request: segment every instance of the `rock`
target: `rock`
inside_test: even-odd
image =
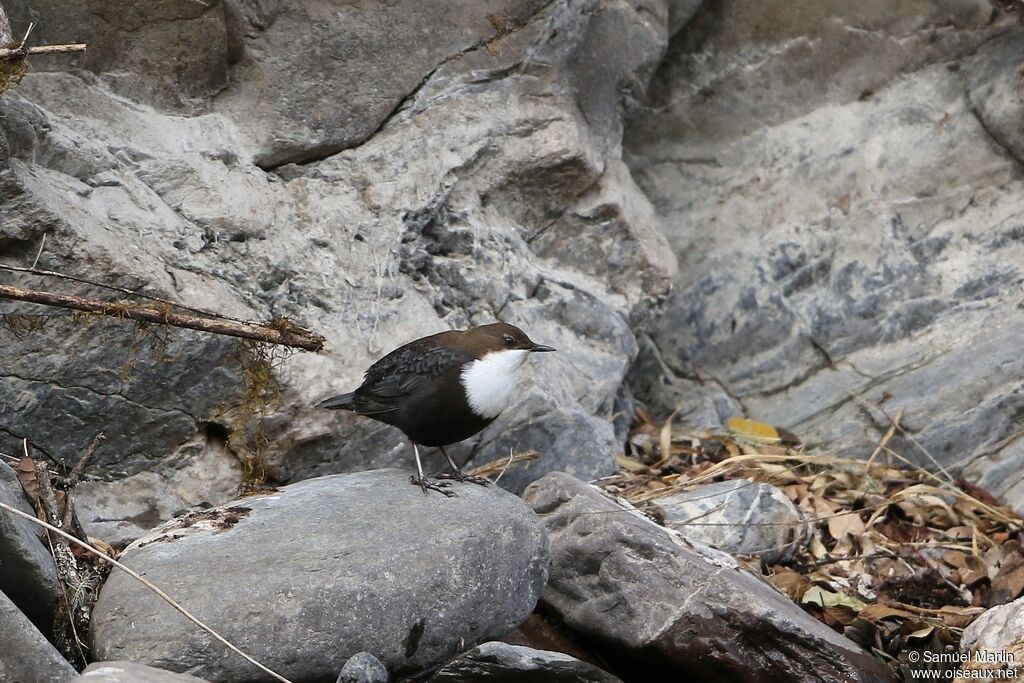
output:
[[[625,159],[660,216],[681,268],[664,314],[648,337],[640,340],[641,357],[630,378],[635,396],[656,414],[666,415],[679,406],[702,425],[730,412],[784,426],[831,450],[869,454],[890,424],[883,413],[862,406],[879,404],[890,416],[903,409],[903,424],[915,441],[898,436],[889,445],[918,465],[951,468],[1024,511],[1024,447],[1015,439],[1017,414],[1024,401],[1018,380],[1024,365],[1006,346],[1024,332],[1024,313],[1019,307],[1022,199],[1020,66],[1023,35],[1014,18],[993,10],[990,1],[844,4],[799,1],[782,6],[706,3],[674,40],[642,106],[626,127]]]
[[[228,48],[224,3],[218,0],[200,3],[189,0],[158,0],[141,4],[86,0],[70,6],[57,0],[5,0],[13,23],[23,31],[28,20],[36,22],[32,38],[40,44],[87,43],[89,48],[83,53],[33,59],[33,69],[60,70],[77,67],[101,74],[108,86],[124,96],[168,109],[190,112],[203,108],[203,100],[218,93],[228,82]]]
[[[732,554],[756,554],[765,562],[771,564],[783,561],[809,542],[810,537],[800,512],[785,494],[775,486],[746,479],[735,479],[698,486],[691,490],[658,498],[653,502],[664,512],[664,525],[677,531],[688,540],[708,545]]]
[[[337,679],[337,683],[389,683],[390,677],[386,668],[378,659],[368,652],[360,652],[349,658],[345,663]]]
[[[91,663],[82,671],[82,675],[73,680],[78,683],[203,683],[202,679],[190,675],[174,673],[161,669],[129,661],[104,661]]]
[[[1024,598],[988,609],[964,629],[960,643],[960,653],[967,659],[956,667],[964,671],[991,672],[984,674],[968,674],[953,679],[959,683],[968,680],[988,679],[1018,680],[1022,677],[1021,663],[1024,659]],[[1007,679],[1007,674],[1010,669],[1016,670],[1016,675]]]
[[[564,654],[508,644],[501,642],[486,642],[462,654],[447,663],[430,678],[430,683],[471,683],[491,681],[533,683],[614,683],[621,680],[596,667]]]
[[[78,675],[75,670],[35,627],[4,593],[0,592],[0,642],[3,642],[3,655],[0,659],[0,681],[15,683],[63,683],[73,679]]]
[[[1021,130],[1020,122],[1024,117],[1024,101],[1020,88],[1021,66],[1024,62],[1024,30],[1017,29],[993,41],[973,59],[969,60],[965,68],[968,80],[967,95],[984,129],[1007,155],[1020,164],[1024,164],[1024,134]]]
[[[507,633],[530,614],[547,579],[547,536],[531,511],[516,497],[497,488],[458,484],[456,498],[427,495],[409,483],[407,471],[379,470],[313,479],[172,521],[127,548],[121,561],[147,577],[216,630],[269,667],[294,680],[334,679],[348,657],[371,650],[393,675],[404,674],[435,666],[456,653],[462,641],[469,645]],[[148,599],[145,588],[122,573],[113,573],[102,588],[93,612],[91,639],[96,657],[143,662],[219,681],[265,680],[242,659],[217,645],[164,604]]]
[[[254,0],[237,0],[231,3],[238,17],[236,30],[245,49],[235,71],[241,87],[230,87],[217,101],[217,108],[243,123],[257,144],[256,163],[264,168],[321,158],[359,144],[374,133],[439,66],[524,25],[544,4],[543,0],[435,2],[432,7],[417,0],[367,6],[337,6],[330,2],[300,2],[288,0],[271,4]],[[324,83],[345,84],[345,98],[326,98],[321,95]],[[304,50],[288,49],[298,41],[305,42],[310,34],[320,37]]]
[[[40,536],[41,527],[0,509],[0,590],[39,628],[46,633],[50,632],[62,592],[53,558]],[[0,501],[30,515],[35,514],[12,468],[0,460]]]
[[[9,21],[3,8],[0,6],[0,45],[4,45],[13,41],[13,37],[11,31]]]
[[[727,555],[701,544],[690,543],[590,486],[561,473],[553,473],[530,485],[524,496],[549,527],[552,557],[550,580],[541,600],[571,627],[612,657],[612,664],[645,679],[689,677],[709,681],[893,681],[883,664],[809,615],[761,579],[748,572]]]
[[[30,317],[17,335],[0,328],[8,364],[0,372],[0,406],[5,406],[0,451],[13,452],[24,436],[55,461],[73,459],[100,430],[108,437],[94,461],[82,523],[117,544],[128,542],[181,506],[227,502],[254,450],[273,483],[384,466],[411,467],[409,448],[396,430],[357,417],[312,409],[317,400],[357,386],[363,369],[390,349],[426,333],[503,319],[564,350],[538,377],[524,377],[521,402],[456,456],[477,465],[506,456],[508,446],[543,447],[541,460],[502,479],[514,491],[553,468],[592,478],[613,470],[618,396],[637,350],[636,333],[660,308],[676,268],[656,215],[620,157],[622,116],[637,103],[673,32],[685,22],[697,3],[662,0],[613,4],[592,0],[551,3],[529,0],[447,3],[368,3],[158,0],[141,7],[127,0],[85,3],[64,13],[55,0],[7,0],[18,33],[35,17],[46,40],[90,38],[94,46],[81,57],[43,60],[1,104],[0,139],[0,261],[31,264],[46,234],[39,266],[246,319],[290,318],[328,336],[325,352],[270,359],[271,374],[254,372],[252,349],[235,340],[93,317]],[[99,297],[122,294],[65,282],[67,292]],[[6,273],[3,282],[40,288],[39,278]],[[3,302],[0,313],[39,314],[38,307]],[[269,374],[273,383],[260,388],[251,379]]]

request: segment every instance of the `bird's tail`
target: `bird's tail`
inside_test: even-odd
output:
[[[317,404],[317,408],[332,409],[352,409],[354,396],[354,392],[343,394],[329,398]]]

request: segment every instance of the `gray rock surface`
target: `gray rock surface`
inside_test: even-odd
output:
[[[7,0],[16,33],[34,18],[39,41],[89,40],[85,55],[37,60],[30,75],[0,104],[0,262],[29,266],[46,234],[38,266],[166,297],[247,320],[286,315],[327,335],[325,353],[296,355],[274,364],[280,397],[259,434],[271,479],[282,483],[335,472],[411,463],[399,432],[358,417],[311,409],[318,399],[356,386],[364,369],[383,353],[413,337],[503,318],[563,351],[537,376],[525,376],[521,400],[485,434],[453,453],[460,461],[487,462],[506,455],[508,447],[538,447],[546,457],[506,480],[513,489],[556,467],[593,477],[613,470],[615,400],[637,349],[635,332],[663,302],[676,267],[654,212],[621,159],[622,115],[637,104],[674,31],[684,24],[696,2],[559,2],[367,3],[162,0],[141,5],[125,0],[83,2],[70,9],[55,0]],[[56,315],[38,330],[0,331],[9,362],[0,372],[0,450],[11,452],[23,436],[56,461],[73,459],[99,430],[108,437],[91,470],[99,476],[80,512],[86,525],[122,544],[181,506],[229,501],[257,433],[239,342],[193,333],[135,328],[116,321]],[[93,287],[3,272],[2,281],[96,296],[122,296]],[[1,313],[52,311],[3,302]]]
[[[360,652],[349,658],[345,663],[337,679],[337,683],[389,683],[390,677],[386,667],[374,656],[367,652]]]
[[[1019,68],[1024,59],[1024,31],[1019,26],[1020,6],[1009,12],[989,0],[843,3],[803,1],[707,3],[675,39],[641,109],[626,128],[626,159],[638,182],[654,203],[681,266],[673,293],[654,334],[640,342],[641,356],[632,378],[636,395],[661,414],[681,406],[680,418],[712,424],[731,411],[787,427],[835,451],[870,453],[890,422],[856,399],[904,413],[903,424],[924,449],[898,437],[891,445],[907,457],[935,469],[925,452],[1024,510],[1024,448],[1015,435],[1023,402],[1021,358],[1011,347],[1024,331],[1024,311],[1020,308],[1022,196],[1022,99]]]
[[[989,673],[981,674],[969,674],[953,679],[958,682],[969,680],[1020,680],[1022,674],[1020,662],[1024,661],[1024,598],[1019,598],[1012,602],[990,608],[964,629],[960,643],[960,650],[969,660],[958,668],[968,671],[984,671]],[[1001,655],[1010,661],[984,661]],[[1017,673],[1015,677],[1008,677],[1008,669],[1014,669]]]
[[[0,656],[0,681],[15,683],[63,683],[76,678],[77,672],[60,654],[6,595],[0,591],[0,641],[4,644]]]
[[[503,635],[524,620],[534,606],[547,578],[548,549],[544,528],[520,499],[498,488],[459,484],[456,498],[425,494],[409,483],[407,471],[379,470],[312,479],[167,523],[127,548],[121,561],[147,577],[223,635],[268,666],[293,680],[334,679],[348,657],[364,651],[373,652],[395,676],[442,663],[461,647]],[[245,660],[221,647],[170,608],[147,597],[145,588],[122,573],[111,574],[93,610],[91,640],[96,656],[106,659],[127,659],[224,682],[264,680]]]
[[[653,501],[664,514],[664,525],[674,529],[689,540],[711,546],[731,554],[755,554],[769,564],[783,561],[809,542],[810,534],[799,510],[780,489],[770,484],[743,479],[735,479],[698,486],[693,489],[658,498]]]
[[[876,659],[805,612],[772,587],[737,564],[729,555],[700,544],[692,544],[587,484],[560,473],[551,473],[528,487],[525,497],[544,521],[551,537],[551,576],[541,600],[571,628],[603,647],[602,652],[617,657],[640,678],[687,677],[703,681],[891,681],[886,668]]]
[[[203,679],[188,675],[175,673],[135,662],[125,661],[104,661],[89,664],[82,672],[81,676],[74,678],[75,683],[203,683]]]
[[[592,665],[583,662],[569,655],[499,642],[486,642],[462,654],[447,663],[430,678],[430,683],[499,683],[617,683],[620,679]]]
[[[48,633],[51,628],[61,594],[61,588],[52,555],[41,540],[40,532],[41,528],[28,521],[0,510],[0,590],[39,628]],[[0,501],[30,515],[35,514],[12,468],[0,460]]]

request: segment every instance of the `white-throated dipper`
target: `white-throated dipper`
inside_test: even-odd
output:
[[[439,447],[453,472],[436,477],[488,485],[488,479],[465,475],[447,453],[443,447],[463,440],[483,430],[509,405],[520,368],[530,353],[555,351],[552,347],[534,343],[523,331],[513,325],[501,322],[466,329],[442,332],[415,340],[396,349],[377,361],[365,372],[363,384],[354,391],[324,400],[317,406],[329,409],[344,409],[397,427],[411,440],[418,474],[409,479],[425,491],[432,489],[450,496],[454,494],[446,489],[450,482],[431,482],[424,475],[417,445]]]

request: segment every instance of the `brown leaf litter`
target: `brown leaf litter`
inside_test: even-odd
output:
[[[769,483],[781,489],[803,514],[811,530],[811,540],[786,563],[767,566],[757,554],[737,557],[823,623],[862,645],[887,664],[902,680],[910,680],[910,660],[922,666],[911,652],[956,652],[964,628],[989,607],[1007,603],[1024,594],[1023,520],[981,488],[962,480],[949,480],[920,468],[879,462],[885,458],[866,451],[864,460],[806,453],[795,434],[761,423],[733,418],[724,430],[692,430],[666,423],[660,426],[639,411],[617,474],[598,481],[603,488],[661,519],[656,502],[660,497],[708,483],[740,478]],[[885,454],[903,459],[886,445]]]

